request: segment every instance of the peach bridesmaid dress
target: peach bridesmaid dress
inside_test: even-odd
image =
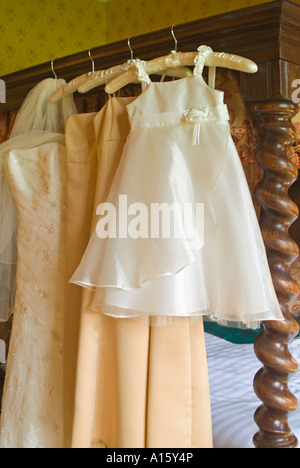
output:
[[[115,319],[91,309],[95,292],[84,288],[82,296],[77,366],[72,444],[72,448],[138,448],[191,447],[212,448],[212,430],[207,363],[202,319],[191,325],[189,318],[179,317],[170,325],[159,327],[129,319]],[[126,106],[135,98],[110,98],[105,106],[93,119],[97,142],[98,168],[93,214],[90,233],[94,230],[96,222],[96,209],[98,204],[106,200],[130,129]],[[77,220],[84,215],[84,203],[79,198],[76,210]],[[69,253],[82,251],[82,243],[78,250],[74,244]],[[78,187],[83,172],[78,172]],[[74,209],[78,195],[74,193]],[[71,321],[71,308],[68,314]],[[85,174],[84,181],[89,180]]]
[[[97,171],[97,159],[96,136],[94,131],[93,120],[97,113],[71,115],[66,123],[66,232],[65,253],[66,259],[65,276],[64,299],[65,310],[64,317],[64,370],[63,378],[64,382],[64,432],[65,446],[70,448],[73,421],[78,344],[82,289],[73,284],[69,283],[69,279],[81,258],[88,243],[93,210]]]

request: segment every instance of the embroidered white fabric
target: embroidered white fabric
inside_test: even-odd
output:
[[[67,116],[74,111],[74,105],[72,95],[55,104],[48,103],[49,95],[64,84],[65,80],[46,79],[37,85],[28,95],[19,111],[9,140],[0,145],[0,268],[0,321],[7,321],[13,312],[16,283],[15,283],[17,256],[17,248],[16,244],[18,223],[18,211],[3,169],[3,158],[13,149],[23,149],[37,146],[54,141],[64,142],[64,123]]]
[[[14,317],[6,369],[6,377],[2,402],[0,448],[63,448],[63,408],[62,404],[63,340],[64,234],[63,230],[65,169],[64,132],[65,118],[77,112],[72,95],[55,104],[49,103],[50,96],[56,89],[64,84],[63,80],[46,79],[35,87],[27,97],[17,117],[11,139],[0,147],[0,165],[1,175],[0,198],[4,197],[0,219],[0,247],[4,238],[6,249],[1,251],[0,277],[4,278],[5,262],[13,266],[17,262],[17,281],[11,269],[6,286],[17,283],[14,307]],[[6,317],[7,311],[1,309],[2,319]],[[12,287],[5,292],[9,298],[12,292]]]

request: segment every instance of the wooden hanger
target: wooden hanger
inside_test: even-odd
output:
[[[72,94],[78,90],[80,86],[96,73],[95,70],[95,64],[93,59],[91,55],[91,48],[88,53],[90,58],[92,62],[92,71],[90,72],[77,77],[64,85],[64,86],[55,91],[50,97],[50,101],[51,103],[55,103],[63,99],[63,98]],[[96,72],[99,73],[101,72]]]
[[[134,53],[131,46],[131,36],[128,40],[128,45],[131,55],[131,59],[121,65],[114,66],[105,71],[95,72],[95,74],[87,77],[86,81],[82,83],[78,89],[79,93],[85,93],[97,87],[109,83],[113,79],[118,76],[129,71],[136,73],[136,65],[139,59],[134,59]],[[188,68],[184,66],[180,67],[160,70],[156,74],[162,74],[162,72],[169,76],[179,78],[183,78],[187,76],[192,76],[192,71]],[[177,51],[177,41],[174,34],[172,26],[172,34],[174,38],[175,42],[175,48]]]
[[[157,58],[149,61],[145,63],[144,70],[147,75],[156,74],[164,70],[184,66],[197,66],[197,59],[201,58],[201,50],[207,50],[208,52],[203,59],[203,65],[211,67],[221,67],[248,73],[256,73],[258,69],[257,64],[246,58],[237,55],[221,52],[213,52],[208,46],[200,46],[196,52],[176,52],[169,55]],[[112,94],[128,84],[133,82],[137,82],[138,78],[135,70],[128,70],[113,79],[106,85],[105,90],[108,94]]]

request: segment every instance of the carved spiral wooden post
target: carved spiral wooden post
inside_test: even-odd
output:
[[[298,442],[296,436],[292,432],[288,423],[288,413],[297,409],[297,400],[288,387],[288,379],[290,374],[297,371],[297,363],[290,354],[288,347],[290,341],[298,332],[298,324],[289,312],[288,305],[298,293],[298,284],[290,277],[289,268],[291,264],[297,257],[299,252],[297,245],[290,237],[288,231],[289,227],[298,216],[298,209],[289,197],[288,190],[297,177],[297,167],[289,160],[289,152],[294,139],[294,129],[291,120],[298,108],[292,103],[283,101],[258,103],[253,105],[254,116],[262,132],[262,139],[257,149],[257,160],[264,170],[264,177],[257,187],[255,195],[261,207],[261,213],[260,224],[266,248],[271,272],[276,292],[285,318],[284,322],[272,321],[264,323],[264,330],[258,335],[255,345],[255,351],[258,358],[264,365],[255,377],[254,386],[257,395],[263,403],[256,412],[255,420],[260,430],[254,437],[254,443],[257,448],[296,448]]]

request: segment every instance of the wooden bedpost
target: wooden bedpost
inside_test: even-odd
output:
[[[290,341],[298,332],[298,324],[289,312],[289,304],[298,293],[299,288],[288,272],[291,264],[297,257],[299,252],[297,244],[290,238],[288,230],[290,225],[298,217],[298,208],[289,197],[288,190],[291,184],[296,180],[298,173],[297,167],[291,162],[289,155],[294,139],[294,130],[291,120],[298,109],[296,105],[288,101],[270,101],[253,104],[253,114],[262,133],[261,141],[256,152],[257,161],[264,168],[264,176],[256,189],[256,197],[261,207],[260,225],[266,248],[271,272],[276,292],[285,318],[285,322],[264,322],[264,329],[257,338],[255,344],[255,351],[258,358],[265,366],[257,373],[254,382],[254,386],[256,393],[263,403],[256,412],[255,419],[260,431],[254,436],[254,443],[257,448],[297,448],[297,439],[290,428],[288,422],[288,416],[289,412],[297,409],[297,400],[288,388],[288,379],[290,374],[297,371],[298,365],[289,352],[288,346]]]
[[[300,79],[300,11],[299,6],[291,2],[283,0],[269,3],[269,11],[265,10],[266,15],[259,27],[261,34],[251,48],[248,56],[258,64],[258,71],[255,75],[241,74],[241,94],[251,108],[255,126],[259,128],[261,136],[259,145],[256,149],[256,159],[265,172],[262,181],[258,184],[255,195],[261,207],[260,223],[275,289],[285,318],[283,322],[269,321],[264,323],[264,329],[258,336],[255,343],[255,351],[258,359],[263,363],[263,367],[254,378],[254,388],[262,404],[255,413],[255,420],[259,429],[253,440],[256,448],[295,448],[299,444],[289,425],[289,413],[297,408],[297,398],[289,391],[289,376],[297,371],[298,364],[289,351],[289,344],[298,331],[298,324],[289,311],[289,305],[298,292],[299,287],[289,274],[289,268],[298,255],[298,247],[289,234],[289,228],[298,216],[298,208],[289,197],[288,190],[298,176],[298,171],[289,156],[296,135],[292,120],[298,109],[298,105],[292,101],[295,80]]]

